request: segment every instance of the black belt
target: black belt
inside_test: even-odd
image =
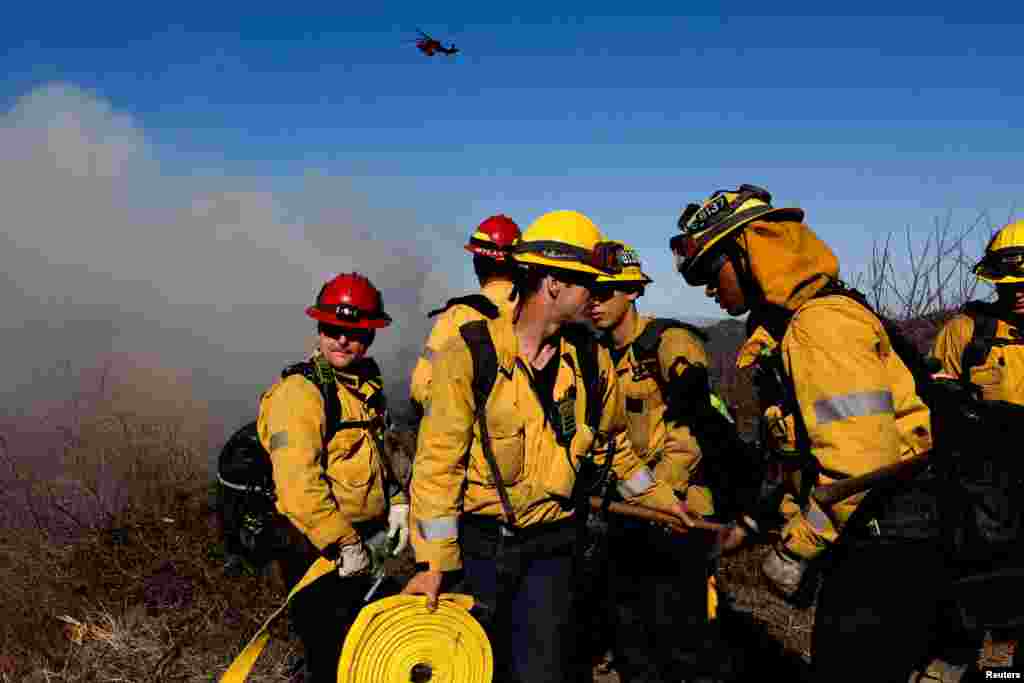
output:
[[[460,516],[459,524],[496,537],[500,535],[518,542],[523,542],[547,535],[561,534],[574,529],[575,515],[551,522],[536,523],[523,527],[510,527],[501,518],[492,516],[475,514],[464,514]]]

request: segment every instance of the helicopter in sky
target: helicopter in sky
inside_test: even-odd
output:
[[[460,49],[456,47],[452,42],[447,48],[439,41],[433,38],[421,30],[417,28],[420,38],[414,41],[417,48],[425,55],[429,57],[435,54],[442,54],[447,56],[451,56],[459,53]]]

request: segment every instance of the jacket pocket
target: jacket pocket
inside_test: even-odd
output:
[[[343,488],[351,490],[358,490],[364,488],[369,484],[375,473],[375,464],[371,456],[371,450],[360,440],[346,439],[340,443],[337,437],[332,442],[329,456],[328,475],[335,483]]]
[[[971,382],[981,388],[984,400],[1003,400],[1003,392],[1004,372],[1001,366],[992,364],[971,369]]]
[[[517,483],[522,477],[524,461],[524,434],[520,432],[514,432],[510,434],[502,434],[491,431],[489,435],[490,446],[492,450],[502,482],[507,486]],[[483,450],[483,444],[480,443],[480,458],[474,458],[470,468],[471,472],[471,477],[492,487],[496,485],[491,469]]]

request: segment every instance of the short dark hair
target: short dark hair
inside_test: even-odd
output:
[[[478,255],[473,255],[473,265],[474,271],[479,281],[483,283],[494,277],[513,278],[517,269],[515,263],[510,261],[500,262],[491,258]]]
[[[585,272],[542,266],[531,265],[524,269],[520,269],[515,279],[516,287],[520,297],[527,298],[538,292],[544,278],[550,275],[561,282],[569,284],[591,287],[596,280],[596,276]]]

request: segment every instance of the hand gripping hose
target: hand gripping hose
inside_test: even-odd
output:
[[[394,596],[371,603],[362,609],[350,629],[344,644],[338,670],[338,683],[492,683],[493,662],[490,644],[481,626],[469,613],[474,601],[471,596],[456,594],[440,594],[436,612],[427,611],[425,596]],[[336,569],[335,563],[320,556],[290,592],[283,604],[269,617],[221,677],[219,683],[244,683],[270,637],[269,628],[285,611],[292,598],[309,584]]]
[[[379,600],[364,607],[351,627],[345,641],[339,664],[338,683],[491,683],[493,674],[492,650],[484,630],[469,612],[473,605],[472,596],[457,594],[440,594],[436,612],[428,611],[425,596],[398,595]]]

